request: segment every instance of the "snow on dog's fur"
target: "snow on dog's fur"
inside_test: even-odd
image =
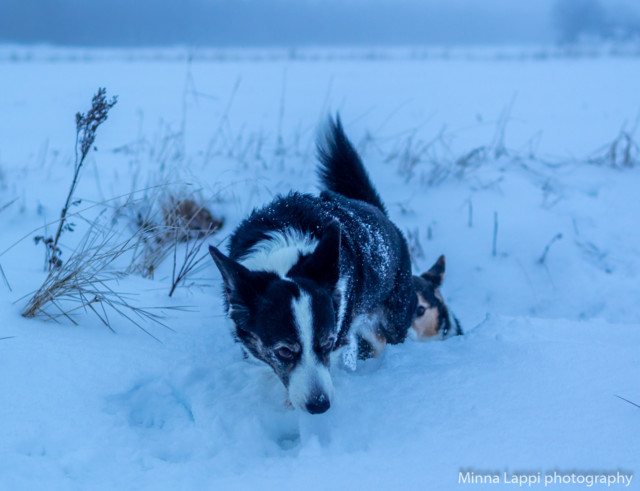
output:
[[[319,172],[324,191],[318,196],[296,193],[277,197],[262,209],[255,210],[238,227],[231,236],[228,256],[211,246],[211,254],[222,275],[227,312],[234,325],[236,338],[243,346],[246,353],[270,366],[288,390],[290,402],[296,407],[314,414],[328,411],[333,397],[333,386],[329,370],[331,353],[356,340],[362,357],[378,353],[388,343],[400,343],[405,340],[416,310],[417,299],[406,241],[395,225],[390,221],[358,155],[344,133],[339,119],[330,122],[325,141],[319,144],[320,165]]]

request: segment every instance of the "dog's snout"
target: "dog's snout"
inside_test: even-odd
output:
[[[330,407],[330,401],[326,394],[320,393],[312,396],[307,402],[305,407],[307,411],[311,414],[320,414],[326,412]]]

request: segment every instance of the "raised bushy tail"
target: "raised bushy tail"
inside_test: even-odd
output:
[[[334,120],[330,118],[324,138],[318,141],[317,147],[320,163],[318,174],[323,188],[349,198],[364,201],[378,208],[386,215],[387,211],[380,197],[372,184],[360,158],[353,146],[344,133],[339,115]]]

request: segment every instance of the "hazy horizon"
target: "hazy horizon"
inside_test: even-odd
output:
[[[640,24],[637,7],[629,0],[540,0],[536,2],[515,2],[511,0],[398,0],[300,0],[185,0],[179,4],[165,0],[92,0],[4,0],[3,14],[0,18],[0,42],[39,43],[85,46],[151,46],[185,44],[208,46],[241,46],[370,45],[394,45],[545,44],[602,27],[605,23],[604,18],[633,19]],[[569,5],[569,11],[564,20],[565,26],[558,28],[557,8],[559,4]]]
[[[9,42],[63,44],[67,45],[126,46],[193,44],[221,46],[325,45],[348,44],[473,44],[542,43],[554,41],[550,12],[552,0],[546,0],[529,5],[516,5],[506,0],[491,0],[482,4],[468,0],[443,1],[439,0],[419,1],[352,0],[345,2],[330,0],[302,1],[280,0],[186,0],[178,4],[166,1],[141,0],[131,3],[126,0],[95,0],[89,3],[78,0],[5,0],[4,14],[0,20],[0,41]]]

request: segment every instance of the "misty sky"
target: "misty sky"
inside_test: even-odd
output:
[[[635,8],[632,0],[269,0],[0,0],[0,42],[13,42],[119,46],[136,45],[274,46],[362,44],[367,45],[406,44],[540,44],[554,42],[560,37],[552,14],[555,5],[562,1],[598,3],[617,12],[619,4],[626,4],[631,11]]]

